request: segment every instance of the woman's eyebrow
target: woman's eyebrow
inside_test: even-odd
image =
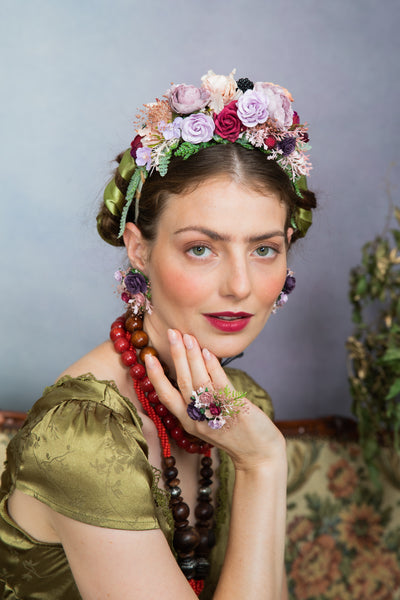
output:
[[[189,231],[199,232],[205,235],[214,240],[219,241],[231,241],[231,236],[218,233],[212,230],[206,228],[195,226],[186,226],[188,227],[181,228],[174,232],[174,235]],[[285,237],[285,233],[280,230],[275,230],[277,231],[272,231],[253,236],[249,236],[245,238],[245,242],[256,242],[268,239],[276,236]]]

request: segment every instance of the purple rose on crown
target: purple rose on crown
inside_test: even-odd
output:
[[[147,283],[145,277],[141,273],[137,273],[131,271],[124,277],[124,283],[127,291],[132,295],[140,293],[145,294],[147,290]]]
[[[282,151],[285,157],[289,155],[295,150],[296,144],[296,140],[294,137],[290,136],[285,136],[278,144],[279,147]]]

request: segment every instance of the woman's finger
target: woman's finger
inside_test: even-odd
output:
[[[191,371],[188,362],[186,350],[181,334],[177,330],[168,329],[168,337],[170,344],[170,349],[175,368],[178,387],[186,401],[189,402],[193,387]]]
[[[197,390],[198,388],[215,387],[210,379],[209,374],[204,363],[204,359],[199,345],[195,337],[184,333],[183,337],[183,341],[186,349],[187,357],[192,379],[193,390]]]
[[[186,403],[178,390],[176,390],[165,375],[163,368],[158,359],[151,355],[145,355],[145,363],[147,374],[160,400],[173,414],[179,418],[179,415],[186,414]]]
[[[224,389],[227,385],[230,390],[234,391],[233,390],[232,386],[225,372],[221,366],[218,358],[207,349],[203,347],[202,354],[203,358],[205,367],[213,384],[214,388],[218,391]]]

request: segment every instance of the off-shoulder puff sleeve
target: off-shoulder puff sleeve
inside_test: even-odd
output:
[[[147,446],[134,413],[127,408],[128,401],[120,396],[117,391],[96,380],[86,381],[71,378],[66,383],[52,388],[41,400],[47,404],[45,411],[35,407],[29,421],[31,425],[29,433],[19,445],[15,485],[21,491],[33,496],[61,514],[89,524],[117,529],[142,530],[159,528],[158,512],[152,491],[154,484],[153,471],[147,459]],[[53,398],[53,406],[50,398],[51,394],[62,397]],[[98,395],[103,396],[99,402]]]

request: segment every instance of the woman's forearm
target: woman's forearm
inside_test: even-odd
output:
[[[234,490],[229,539],[225,560],[218,586],[214,595],[214,600],[230,599],[263,600],[276,600],[281,598],[283,577],[286,506],[286,482],[287,476],[286,457],[283,451],[284,456],[269,464],[257,467],[250,470],[237,469]]]

